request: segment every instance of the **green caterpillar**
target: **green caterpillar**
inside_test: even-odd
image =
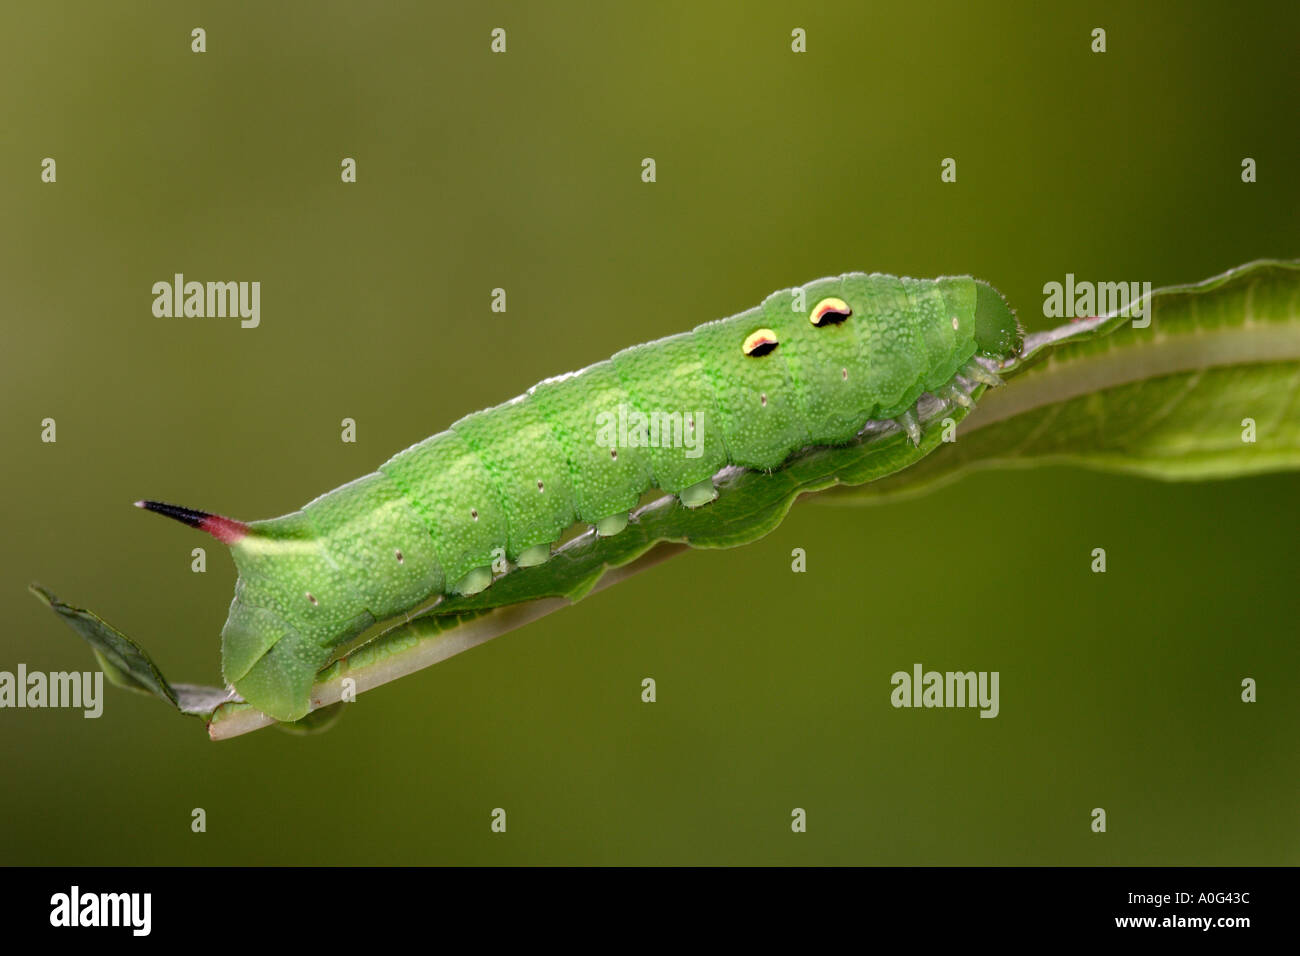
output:
[[[1011,309],[992,286],[967,276],[923,280],[851,273],[775,293],[754,309],[630,349],[578,372],[546,380],[509,402],[467,416],[443,431],[403,451],[366,476],[327,493],[289,515],[250,523],[148,500],[136,504],[209,532],[230,546],[238,571],[234,600],[222,632],[222,675],[246,700],[277,720],[294,721],[310,711],[313,679],[340,646],[377,622],[417,608],[441,594],[473,595],[493,583],[493,567],[538,565],[574,522],[592,523],[600,536],[618,534],[644,493],[655,486],[694,509],[716,498],[713,476],[727,466],[772,471],[800,448],[849,443],[865,430],[891,421],[919,446],[921,406],[929,419],[956,405],[970,407],[976,386],[1001,384],[995,370],[1023,349],[1023,333]]]

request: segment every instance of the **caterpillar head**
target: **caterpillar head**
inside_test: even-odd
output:
[[[1020,354],[1024,346],[1024,335],[1023,330],[1014,312],[996,289],[982,280],[975,280],[976,290],[975,326],[974,335],[977,348],[982,355],[1000,360],[1004,360]]]

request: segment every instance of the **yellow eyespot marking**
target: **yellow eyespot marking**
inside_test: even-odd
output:
[[[816,327],[828,326],[838,324],[852,315],[852,310],[841,298],[830,297],[822,300],[815,306],[809,316],[810,323]]]
[[[957,316],[953,316],[951,320],[952,327],[955,331],[959,329],[959,320]]]
[[[744,341],[742,348],[743,353],[750,357],[760,357],[771,353],[778,347],[779,341],[775,332],[767,328],[761,328],[750,334]]]

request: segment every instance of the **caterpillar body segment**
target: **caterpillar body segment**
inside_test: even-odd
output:
[[[751,310],[626,350],[581,371],[545,380],[514,400],[470,415],[396,455],[370,474],[318,497],[298,511],[273,519],[245,523],[154,501],[138,504],[211,533],[230,546],[240,577],[222,637],[223,675],[247,700],[277,720],[294,721],[311,710],[310,686],[339,646],[378,622],[412,610],[442,594],[476,594],[509,566],[531,567],[548,561],[552,547],[575,522],[590,524],[603,536],[621,533],[642,495],[653,487],[678,496],[685,507],[704,507],[718,496],[712,477],[727,465],[772,471],[802,447],[848,443],[874,423],[894,421],[914,446],[921,441],[918,401],[931,394],[946,408],[973,402],[967,389],[1000,382],[989,366],[1019,353],[1024,338],[1013,313],[993,287],[966,276],[925,280],[853,273],[774,293]]]

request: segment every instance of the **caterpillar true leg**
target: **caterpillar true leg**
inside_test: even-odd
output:
[[[977,382],[991,386],[1000,386],[1005,383],[998,375],[988,369],[976,360],[972,359],[961,369],[960,374]]]
[[[914,408],[905,411],[898,416],[894,420],[907,434],[912,444],[919,447],[921,436],[921,428]]]
[[[946,400],[954,402],[959,405],[966,408],[972,408],[974,403],[971,397],[963,391],[954,383],[950,383],[938,391],[937,396]]]

